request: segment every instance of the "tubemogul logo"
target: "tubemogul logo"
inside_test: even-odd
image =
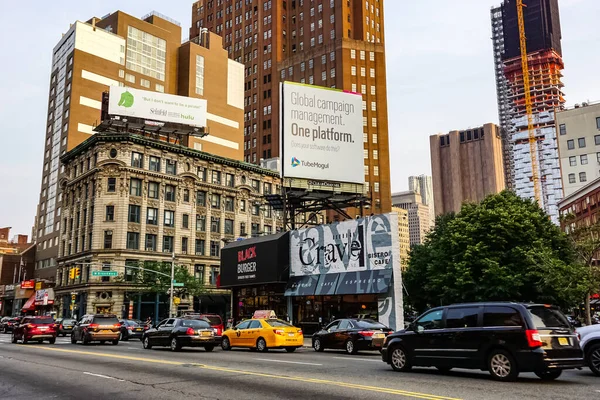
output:
[[[292,157],[291,161],[291,165],[292,167],[296,167],[300,165],[300,160],[295,157]]]
[[[297,157],[292,157],[291,162],[291,166],[293,167],[297,167],[301,165],[302,167],[313,168],[321,169],[322,170],[329,169],[330,167],[329,163],[323,163],[307,161],[302,161],[296,158]]]

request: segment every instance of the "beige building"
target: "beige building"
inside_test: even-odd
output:
[[[459,211],[464,202],[478,202],[484,199],[487,195],[500,192],[505,189],[505,176],[503,163],[502,142],[498,126],[488,123],[481,127],[473,128],[461,131],[452,131],[447,134],[439,134],[430,136],[430,144],[435,211],[436,215]]]
[[[155,313],[147,300],[132,295],[137,289],[126,266],[145,260],[171,262],[173,252],[176,264],[183,265],[211,291],[200,299],[182,298],[179,310],[195,308],[204,311],[224,313],[229,303],[227,292],[216,288],[220,262],[220,250],[224,243],[246,237],[276,232],[282,226],[276,222],[277,214],[263,201],[263,195],[279,191],[279,178],[275,172],[236,160],[217,156],[135,134],[99,132],[60,158],[66,170],[60,185],[63,193],[58,268],[56,274],[56,290],[58,315],[71,315],[70,304],[74,294],[74,314],[80,316],[85,313],[110,312],[125,316],[131,304],[136,318],[144,318]],[[93,271],[116,270],[118,277],[95,277]],[[74,279],[69,277],[69,269],[80,266],[80,276]],[[161,309],[160,314],[166,314],[167,310]]]
[[[569,196],[579,189],[600,177],[600,103],[591,104],[587,103],[577,104],[574,108],[556,112],[556,123],[558,127],[558,145],[564,197]]]
[[[410,246],[422,244],[430,228],[429,208],[423,204],[422,199],[420,194],[414,191],[406,191],[392,194],[392,202],[393,206],[406,210],[408,216],[409,242]]]
[[[73,149],[94,134],[93,127],[100,123],[102,94],[111,86],[131,87],[137,89],[202,98],[207,100],[207,137],[191,140],[190,147],[227,158],[243,160],[244,96],[244,66],[230,59],[221,44],[221,38],[215,34],[205,35],[202,41],[181,43],[182,32],[179,23],[154,11],[140,19],[119,11],[100,18],[92,18],[86,22],[75,21],[54,47],[50,74],[47,121],[41,187],[34,232],[37,248],[35,277],[51,280],[55,277],[58,252],[61,212],[60,206],[62,193],[59,183],[64,175],[64,166],[60,165],[59,156]]]
[[[410,247],[409,220],[408,214],[408,210],[398,207],[392,206],[392,212],[396,212],[398,215],[398,230],[400,249],[400,257],[402,271],[406,269],[409,255]]]

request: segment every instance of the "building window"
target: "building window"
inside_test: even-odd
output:
[[[578,138],[578,144],[579,148],[584,148],[586,147],[586,143],[585,138]]]
[[[378,150],[373,150],[373,159],[376,160],[378,159]]]
[[[225,211],[233,212],[234,210],[234,198],[229,196],[228,196],[226,197],[225,198]]]
[[[351,59],[355,59],[356,57],[356,51],[355,49],[351,49],[350,52]]]
[[[195,254],[198,255],[205,255],[205,240],[203,239],[196,239],[195,242]]]
[[[197,215],[196,218],[196,230],[199,231],[203,232],[206,231],[206,217],[203,215]]]
[[[204,283],[204,276],[205,266],[203,265],[195,265],[194,270],[194,275],[196,280],[202,283]],[[203,250],[201,255],[204,255],[204,251]],[[195,253],[198,254],[200,253]]]
[[[104,231],[104,249],[111,249],[112,247],[112,243],[113,231],[111,230],[108,230]]]
[[[189,203],[190,199],[190,193],[189,189],[184,189],[183,192],[183,202],[185,203]]]
[[[211,217],[211,232],[216,233],[220,233],[220,218],[218,217]]]
[[[173,253],[174,251],[174,240],[173,236],[163,236],[163,252],[168,253]]]
[[[128,222],[136,223],[140,223],[141,206],[137,205],[129,205],[128,220]]]
[[[146,234],[145,249],[147,251],[157,251],[157,235],[151,234]]]
[[[586,182],[587,180],[586,176],[586,172],[580,172],[579,175],[579,181],[582,182]]]
[[[258,237],[259,235],[260,228],[258,223],[252,223],[251,226],[251,236],[254,237]]]
[[[197,170],[197,175],[200,179],[202,182],[206,182],[207,178],[207,172],[206,168],[202,167],[198,167]]]
[[[571,150],[575,148],[574,143],[574,139],[573,141],[572,139],[567,141],[567,147],[570,151]]]
[[[115,192],[116,190],[116,178],[108,178],[107,181],[107,192]]]
[[[175,187],[172,185],[165,185],[165,201],[169,201],[174,202],[175,200]]]
[[[196,55],[196,74],[195,93],[198,95],[203,96],[204,82],[204,57],[200,55]]]
[[[585,155],[580,155],[580,163],[581,165],[585,165],[588,164],[588,158],[587,154],[583,154]]]
[[[210,244],[210,256],[213,257],[219,257],[220,255],[220,245],[218,241],[211,241]]]
[[[189,215],[187,214],[183,214],[182,217],[182,227],[186,229],[189,229]]]
[[[217,277],[219,272],[219,268],[217,267],[211,267],[211,270],[209,284],[214,286],[217,282]]]
[[[160,172],[160,159],[159,157],[151,156],[149,158],[149,170],[152,171],[156,172]]]
[[[127,53],[126,68],[162,81],[165,79],[166,51],[166,41],[162,39],[140,30],[132,26],[128,26],[127,47]]]
[[[226,174],[226,186],[230,187],[234,187],[235,183],[235,176],[232,174]]]
[[[258,193],[260,193],[260,181],[258,180],[253,179],[251,184],[253,189]]]
[[[569,157],[569,163],[571,167],[576,166],[576,156],[573,156]]]
[[[221,196],[218,194],[211,194],[211,207],[214,208],[219,209],[221,204]]]
[[[126,248],[128,249],[135,250],[139,250],[139,233],[135,232],[127,232],[127,239]]]
[[[159,183],[155,182],[149,182],[148,185],[148,197],[152,199],[158,199],[159,195]]]
[[[141,168],[143,168],[143,154],[135,152],[132,152],[132,156],[131,163],[132,167]]]
[[[600,117],[596,117],[596,121],[597,129],[599,129],[600,131]]]
[[[380,188],[379,186],[379,182],[374,182],[374,192],[378,193]]]
[[[114,221],[114,206],[112,205],[107,205],[106,208],[106,221]],[[65,227],[66,229],[66,225],[65,223]]]
[[[221,183],[221,172],[219,171],[212,171],[212,183],[220,185]]]
[[[152,225],[158,225],[158,209],[156,208],[147,208],[147,224]]]
[[[131,178],[130,183],[130,195],[133,196],[141,196],[142,192],[142,183],[141,179]]]
[[[597,155],[597,161],[600,165],[600,152],[596,153]]]
[[[176,175],[177,165],[176,161],[172,160],[166,160],[166,174],[175,175]]]
[[[197,205],[200,206],[206,206],[206,192],[202,191],[197,191],[196,202]]]
[[[600,145],[600,135],[596,135],[594,136],[595,144],[596,145]]]
[[[187,254],[188,252],[188,238],[186,237],[182,237],[181,240],[181,250],[182,254]]]
[[[164,213],[164,225],[168,227],[174,227],[175,220],[174,215],[174,211],[169,210],[165,210]]]
[[[230,219],[225,219],[224,224],[224,233],[227,235],[233,235],[234,233],[234,221]]]
[[[562,135],[566,135],[567,131],[566,130],[566,125],[564,124],[560,124],[559,127],[559,134]]]
[[[257,216],[261,215],[260,214],[260,204],[253,204],[252,207],[252,215]]]
[[[351,66],[351,74],[352,76],[356,76],[356,66]]]

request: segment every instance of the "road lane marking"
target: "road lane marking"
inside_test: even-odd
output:
[[[318,366],[322,366],[323,364],[314,363],[302,362],[289,361],[281,360],[268,359],[258,358],[254,358],[255,360],[272,362],[285,363],[294,364],[305,365]]]
[[[104,375],[92,373],[90,372],[83,372],[83,374],[96,377],[107,379],[114,380],[121,382],[126,382],[123,380],[112,377]]]
[[[313,378],[288,376],[242,370],[238,370],[230,368],[214,366],[203,364],[180,362],[182,361],[172,361],[141,357],[127,356],[108,353],[98,353],[87,351],[61,349],[50,347],[46,347],[33,345],[27,347],[49,351],[74,354],[134,361],[167,365],[186,366],[192,366],[200,369],[235,374],[299,382],[320,384],[326,386],[331,386],[357,389],[365,391],[390,394],[407,397],[431,400],[463,400],[461,399],[448,397],[416,392],[412,392],[399,389],[386,388],[356,384],[340,381],[328,380]]]
[[[381,360],[377,360],[369,359],[354,357],[331,357],[335,359],[348,360],[355,360],[373,362],[380,363],[381,365],[382,361]]]

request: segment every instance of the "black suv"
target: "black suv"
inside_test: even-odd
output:
[[[520,372],[533,372],[539,377],[545,380],[552,380],[558,378],[563,370],[583,367],[584,361],[578,338],[565,316],[556,308],[548,305],[528,304],[505,302],[460,304],[434,308],[423,314],[405,329],[392,334],[386,338],[382,352],[382,359],[397,371],[408,371],[413,366],[436,367],[442,371],[449,371],[452,367],[461,368],[488,370],[495,379],[505,381],[515,380]]]

